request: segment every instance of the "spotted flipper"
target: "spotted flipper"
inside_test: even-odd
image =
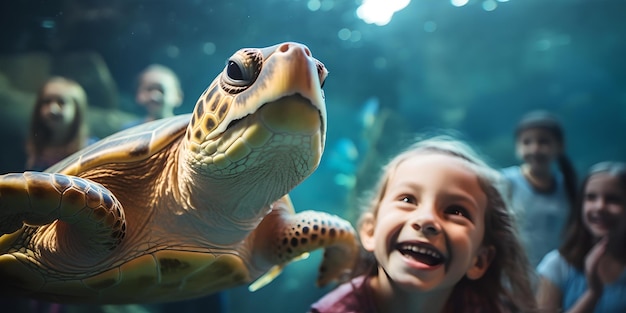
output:
[[[256,229],[255,258],[260,264],[277,264],[264,276],[251,285],[250,289],[257,289],[268,283],[279,274],[281,269],[289,262],[308,256],[308,252],[321,248],[325,248],[323,259],[317,281],[318,286],[324,286],[333,281],[338,279],[348,270],[352,268],[356,259],[358,250],[355,231],[351,224],[337,216],[317,211],[305,211],[295,214],[288,198],[284,198],[273,204],[272,211]]]
[[[86,179],[54,173],[26,172],[0,175],[0,235],[12,233],[25,226],[30,227],[40,226],[49,227],[71,227],[73,232],[72,241],[78,247],[87,249],[96,254],[107,252],[119,245],[125,233],[125,219],[121,205],[115,197],[103,186]],[[10,244],[9,239],[15,236],[8,236],[0,240],[0,250],[5,250]]]

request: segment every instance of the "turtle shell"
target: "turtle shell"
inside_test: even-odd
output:
[[[144,160],[173,142],[182,138],[188,125],[191,120],[191,114],[184,114],[171,118],[158,120],[146,123],[121,131],[103,139],[67,157],[67,158],[46,170],[46,172],[56,172],[68,175],[74,175],[104,164],[111,163],[124,163]]]

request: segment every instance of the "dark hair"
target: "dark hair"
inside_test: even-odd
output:
[[[515,132],[515,137],[518,138],[521,133],[526,130],[538,128],[543,129],[553,134],[553,135],[563,146],[565,143],[564,133],[562,125],[556,117],[547,111],[537,110],[525,114],[518,123]],[[577,180],[575,168],[570,160],[565,153],[561,153],[557,159],[558,166],[563,176],[564,183],[570,206],[574,204],[576,199]]]
[[[586,185],[591,177],[600,173],[606,173],[618,178],[622,186],[623,194],[626,195],[626,164],[619,162],[602,162],[594,165],[590,168],[587,175],[583,181],[573,210],[567,225],[564,241],[559,250],[559,251],[568,262],[579,270],[584,272],[584,267],[585,257],[595,243],[593,236],[584,224],[582,211]],[[617,236],[621,233],[622,240],[623,240],[626,224],[622,221],[621,225],[614,229],[609,238],[613,237],[613,240],[610,239],[606,251],[618,253],[623,257],[623,241],[619,242],[622,245],[615,248]],[[626,220],[626,218],[621,218],[621,220]],[[625,212],[622,216],[626,216]]]

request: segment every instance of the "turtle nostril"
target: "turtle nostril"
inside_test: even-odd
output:
[[[284,44],[279,47],[279,51],[285,53],[283,52],[287,52],[289,49],[289,44]]]
[[[291,49],[299,49],[308,57],[312,57],[312,55],[308,47],[301,45],[297,43],[286,43],[281,45],[277,50],[283,53],[287,52]]]

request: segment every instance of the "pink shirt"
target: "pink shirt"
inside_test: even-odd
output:
[[[376,307],[374,301],[372,292],[369,286],[368,281],[366,276],[359,276],[339,286],[324,296],[310,307],[309,313],[377,313]]]

